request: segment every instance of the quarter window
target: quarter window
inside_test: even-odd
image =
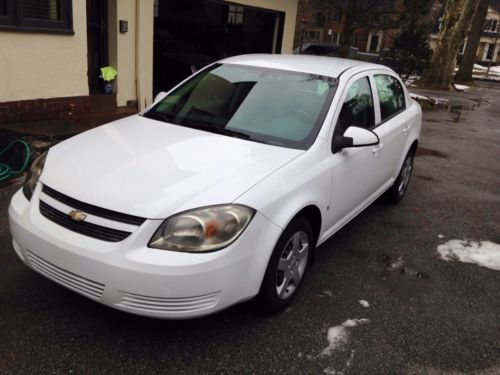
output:
[[[381,120],[384,121],[405,109],[405,97],[403,88],[397,79],[388,75],[375,75],[374,77],[380,103]]]
[[[340,113],[337,123],[337,127],[339,130],[339,134],[343,134],[348,127],[355,126],[368,129],[373,128],[375,124],[374,117],[374,108],[372,94],[368,78],[364,77],[354,82],[349,89]]]

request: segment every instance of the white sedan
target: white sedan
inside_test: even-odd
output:
[[[264,307],[273,312],[282,310],[292,301],[303,281],[316,248],[384,193],[395,203],[402,198],[408,186],[421,127],[421,108],[409,95],[399,77],[387,67],[339,58],[284,55],[249,55],[225,59],[198,72],[167,93],[160,93],[153,105],[142,113],[90,130],[55,146],[35,161],[22,189],[13,196],[9,210],[13,247],[26,266],[78,293],[109,306],[132,313],[163,318],[185,318],[206,315],[257,296]]]

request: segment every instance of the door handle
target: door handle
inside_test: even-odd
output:
[[[377,155],[383,147],[383,145],[381,142],[378,146],[372,149],[372,153],[375,155]]]

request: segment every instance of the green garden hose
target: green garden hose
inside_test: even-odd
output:
[[[23,172],[28,165],[30,158],[30,149],[29,145],[25,142],[21,140],[15,140],[8,145],[0,151],[0,158],[10,149],[16,144],[20,144],[24,147],[26,151],[25,155],[25,159],[20,169],[16,170],[12,169],[9,165],[0,163],[0,181],[3,181]]]

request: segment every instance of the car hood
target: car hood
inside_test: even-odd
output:
[[[216,204],[229,203],[263,179],[293,159],[301,155],[304,151],[269,145],[169,124],[135,115],[88,131],[55,146],[49,152],[41,179],[42,183],[70,197],[93,205],[150,219],[163,219],[177,212],[198,207]]]

